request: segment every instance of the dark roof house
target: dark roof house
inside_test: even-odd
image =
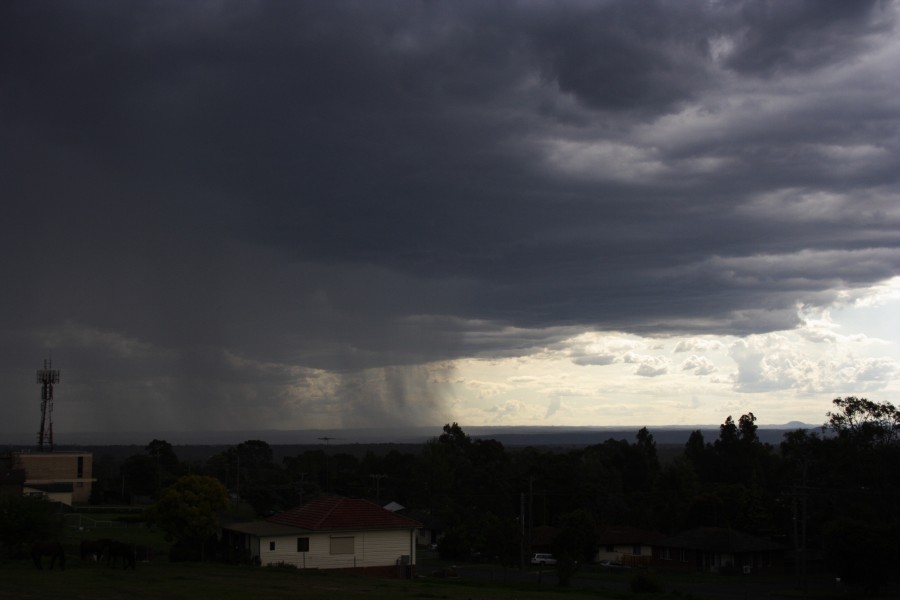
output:
[[[777,572],[782,569],[785,549],[782,545],[770,540],[728,528],[708,527],[699,527],[659,540],[653,544],[654,565],[665,567],[708,572],[725,572],[734,571],[746,574],[765,572]]]

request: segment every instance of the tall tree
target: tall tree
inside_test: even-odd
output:
[[[842,398],[835,398],[832,402],[836,409],[825,414],[830,418],[825,425],[842,438],[851,440],[855,443],[867,445],[896,443],[900,437],[900,410],[890,403],[876,403],[864,398],[849,396]]]
[[[218,532],[218,514],[229,506],[226,488],[214,477],[198,475],[188,475],[180,478],[165,490],[158,501],[149,511],[150,521],[165,532],[167,539],[195,551],[202,559],[204,544]]]
[[[149,456],[156,460],[160,467],[172,473],[176,472],[179,466],[179,461],[175,453],[172,445],[165,440],[153,439],[145,448]]]
[[[27,545],[40,540],[54,539],[62,535],[63,523],[56,513],[53,503],[43,499],[11,494],[0,494],[0,551],[4,557],[16,557],[22,554]]]
[[[751,411],[739,417],[738,428],[740,440],[745,443],[751,443],[758,442],[756,419],[755,415]]]

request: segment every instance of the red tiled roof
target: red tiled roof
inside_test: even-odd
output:
[[[321,496],[304,505],[274,515],[266,521],[314,531],[390,529],[406,529],[422,527],[421,523],[413,519],[393,513],[372,502],[362,499],[354,499],[336,496]]]
[[[640,529],[628,526],[610,526],[601,530],[598,537],[598,542],[602,545],[614,545],[637,544],[643,543],[650,544],[662,538],[661,534]]]

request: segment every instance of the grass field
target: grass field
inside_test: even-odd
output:
[[[588,571],[579,575],[584,587],[567,589],[552,584],[550,578],[539,586],[533,572],[527,582],[509,583],[500,567],[485,565],[459,566],[467,575],[461,578],[419,577],[413,580],[387,579],[327,571],[301,571],[290,568],[265,568],[214,563],[169,562],[167,555],[169,544],[159,531],[146,527],[123,527],[67,528],[64,542],[67,552],[66,570],[37,570],[29,559],[0,561],[0,599],[15,598],[42,600],[59,598],[93,600],[113,599],[146,600],[160,598],[194,600],[208,598],[219,600],[242,599],[339,599],[343,598],[396,599],[428,598],[450,600],[532,600],[566,598],[571,600],[626,599],[656,600],[666,599],[799,598],[831,599],[853,597],[845,590],[817,586],[799,594],[789,577],[748,579],[697,574],[690,576],[667,576],[662,580],[666,593],[632,593],[628,591],[630,575]],[[146,547],[151,550],[151,560],[138,563],[136,570],[125,570],[94,562],[80,560],[78,550],[82,539],[109,538]],[[433,573],[441,564],[430,558],[420,566],[419,574]],[[95,516],[99,523],[105,518],[114,522],[118,516]]]
[[[28,561],[6,561],[0,565],[0,598],[41,599],[59,598],[93,600],[102,599],[145,600],[162,598],[181,599],[215,598],[221,600],[253,598],[267,599],[298,598],[310,599],[363,598],[378,599],[429,598],[453,600],[504,599],[513,600],[567,598],[573,600],[607,598],[624,598],[630,595],[572,590],[548,587],[527,589],[523,587],[492,585],[440,579],[419,579],[411,580],[387,579],[322,572],[303,572],[295,570],[222,565],[211,563],[170,563],[163,561],[139,564],[136,570],[113,569],[102,565],[81,563],[77,557],[71,557],[65,570],[39,571]],[[640,595],[651,600],[655,595]]]
[[[64,542],[67,553],[66,570],[38,570],[29,559],[0,561],[0,599],[11,598],[43,600],[57,598],[93,600],[111,599],[144,600],[163,598],[193,600],[208,598],[223,600],[252,598],[271,599],[291,598],[318,599],[363,598],[378,599],[429,598],[452,600],[505,599],[513,600],[568,598],[572,600],[629,597],[613,593],[562,589],[554,586],[504,585],[437,578],[387,579],[322,571],[301,571],[289,568],[264,568],[213,563],[169,562],[167,556],[168,543],[158,531],[145,527],[68,528]],[[80,561],[78,549],[82,539],[110,538],[147,547],[152,550],[152,561],[138,563],[136,570],[124,570],[88,560]],[[105,516],[91,515],[100,522]],[[108,515],[113,522],[118,516]]]

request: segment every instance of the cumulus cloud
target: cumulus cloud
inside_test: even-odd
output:
[[[525,405],[520,401],[512,400],[508,400],[503,403],[498,405],[494,405],[486,409],[486,412],[489,413],[496,422],[513,422],[525,411]]]
[[[677,342],[673,351],[676,353],[691,352],[699,352],[713,351],[722,349],[724,345],[720,340],[703,338],[689,338],[685,339],[681,339]]]
[[[682,362],[681,369],[685,371],[691,371],[698,375],[710,375],[718,370],[714,363],[704,356],[692,355]]]
[[[737,342],[730,348],[730,355],[737,365],[738,371],[733,380],[734,388],[741,392],[765,392],[778,390],[793,389],[808,393],[820,393],[851,392],[855,389],[872,390],[881,388],[897,374],[898,364],[896,360],[888,357],[874,358],[860,358],[850,354],[829,358],[818,358],[806,355],[798,346],[792,344],[782,335],[771,334],[764,336],[754,336]]]
[[[623,361],[627,353],[639,346],[641,342],[635,339],[613,334],[586,333],[565,341],[561,346],[562,350],[575,364],[583,366],[604,366]]]
[[[667,358],[660,356],[639,354],[635,352],[628,352],[624,358],[624,362],[638,365],[635,374],[645,377],[656,377],[667,373],[670,364]]]

